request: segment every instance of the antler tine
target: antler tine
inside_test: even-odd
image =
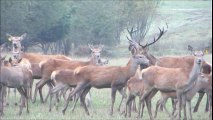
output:
[[[149,43],[145,43],[147,44],[144,46],[140,44],[139,44],[142,48],[146,48],[146,47],[151,45],[158,41],[162,36],[163,34],[167,32],[168,31],[164,29],[164,26],[162,30],[158,27],[158,28],[160,32],[156,40],[155,36],[153,42]],[[168,29],[168,24],[167,27]]]
[[[93,45],[89,44],[88,45],[91,50],[94,48]]]

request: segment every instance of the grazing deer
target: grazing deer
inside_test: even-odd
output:
[[[21,102],[20,109],[18,113],[18,115],[20,115],[22,114],[23,106],[24,108],[26,102],[27,106],[27,111],[29,114],[28,103],[28,90],[26,90],[32,86],[32,72],[27,68],[23,66],[19,65],[12,67],[7,67],[5,66],[1,67],[1,71],[0,72],[1,76],[0,83],[0,90],[1,96],[0,100],[2,100],[1,103],[0,108],[1,116],[3,113],[3,91],[4,87],[14,88],[18,88],[17,89],[21,95]]]
[[[123,87],[126,85],[127,81],[130,77],[134,76],[138,67],[138,65],[143,64],[149,64],[149,60],[144,56],[143,55],[133,54],[129,61],[127,65],[123,67],[115,66],[96,66],[90,65],[82,67],[79,67],[75,69],[74,73],[78,80],[78,82],[74,90],[69,94],[68,98],[72,97],[73,96],[80,91],[83,90],[82,95],[81,93],[80,99],[83,104],[85,110],[88,116],[89,114],[89,112],[85,104],[85,97],[91,88],[92,87],[99,88],[97,89],[104,88],[111,88],[111,95],[112,99],[111,104],[111,108],[110,115],[114,114],[113,113],[113,109],[115,100],[115,97],[117,90],[124,96],[126,95],[124,91],[123,92]],[[64,115],[68,106],[69,102],[70,101],[66,101],[65,105],[63,110],[62,111]]]
[[[90,46],[91,51],[92,51],[90,60],[88,61],[82,62],[84,61],[70,61],[55,59],[51,59],[41,62],[40,65],[42,76],[41,82],[38,83],[40,84],[36,84],[36,87],[33,102],[35,101],[37,92],[39,89],[39,93],[41,93],[42,87],[47,83],[53,82],[51,80],[51,75],[53,71],[63,69],[74,69],[81,66],[91,65],[99,65],[101,60],[100,54],[102,50],[102,47],[97,47],[97,48]],[[49,89],[48,95],[50,94],[50,90],[51,90],[53,86],[52,85]],[[40,95],[41,99],[43,99],[42,96],[41,97]]]
[[[139,34],[136,34],[138,30],[134,30],[134,28],[130,29],[132,30],[127,29],[131,39],[127,38],[130,41],[129,50],[139,54],[143,54],[144,55],[150,60],[150,64],[152,65],[156,65],[161,67],[172,68],[183,68],[187,70],[187,71],[191,71],[192,69],[195,57],[191,55],[190,56],[172,57],[161,57],[157,58],[152,55],[149,53],[148,52],[148,47],[153,44],[160,40],[160,38],[167,32],[167,28],[166,31],[163,27],[163,29],[158,28],[160,32],[157,38],[153,38],[155,39],[151,42],[144,45],[143,45],[140,43],[144,41],[140,39],[136,39],[138,38],[137,35]],[[212,70],[212,66],[208,63],[205,61],[203,61],[202,66],[202,73],[206,74],[210,74]],[[198,101],[194,110],[196,112],[198,108],[200,102],[205,92],[202,90],[200,90],[199,93],[199,97]],[[193,52],[194,48],[190,46],[190,49],[188,50],[193,50],[190,52]],[[207,100],[206,109],[207,111],[208,109],[208,102]],[[152,98],[151,96],[150,99]],[[168,29],[168,26],[167,27]],[[206,51],[206,48],[205,49]],[[154,94],[153,95],[154,97]]]
[[[185,99],[182,100],[185,96],[188,91],[192,89],[194,84],[192,83],[196,82],[197,79],[201,72],[201,68],[203,61],[203,53],[202,51],[198,51],[193,54],[197,57],[194,60],[194,64],[192,69],[190,72],[183,68],[167,68],[156,66],[152,66],[146,69],[142,70],[141,74],[142,76],[141,78],[143,79],[145,87],[144,93],[141,99],[142,104],[146,98],[149,97],[150,93],[156,93],[159,89],[159,91],[168,92],[172,92],[176,91],[179,105],[179,120],[181,116],[181,107],[182,103],[185,103]],[[148,101],[146,101],[147,106],[150,117],[150,119],[154,119],[153,118],[151,110],[151,99]],[[184,106],[184,119],[186,119],[186,109]]]

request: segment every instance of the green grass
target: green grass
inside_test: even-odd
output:
[[[81,107],[79,103],[78,103],[74,113],[71,112],[71,109],[72,103],[71,101],[65,115],[64,114],[63,116],[61,111],[63,107],[64,102],[65,101],[61,100],[59,106],[59,111],[56,111],[54,107],[51,113],[48,110],[49,106],[49,102],[44,104],[41,104],[39,96],[38,95],[37,100],[34,104],[30,102],[29,106],[30,114],[26,114],[26,109],[23,110],[23,114],[20,117],[16,115],[19,109],[19,107],[18,106],[10,105],[11,106],[5,108],[5,115],[2,119],[111,119],[127,119],[123,117],[125,116],[119,114],[121,113],[117,111],[118,106],[121,99],[121,95],[117,92],[116,99],[114,110],[114,115],[110,117],[109,113],[111,101],[110,93],[111,93],[110,89],[98,89],[92,88],[91,91],[93,104],[93,108],[89,108],[90,114],[90,116],[87,116],[84,111],[83,107]],[[208,119],[208,113],[205,113],[204,111],[206,100],[206,96],[205,96],[201,103],[199,111],[197,113],[193,113],[193,118],[201,120],[200,119],[204,120]],[[110,65],[119,66],[123,66],[127,63],[129,58],[121,58],[119,59],[110,59]],[[158,93],[153,99],[152,104],[152,109],[154,113],[156,101],[160,98],[160,94]],[[168,119],[168,115],[163,112],[159,112],[158,117],[160,119]],[[12,92],[11,91],[12,95],[9,99],[10,104],[14,103],[15,99]],[[145,107],[144,115],[144,119],[149,119],[149,116],[146,108]],[[213,61],[212,60],[212,55],[208,55],[204,58],[209,62]],[[195,106],[198,96],[197,94],[193,99],[192,102],[192,106]],[[167,103],[167,107],[171,110],[171,104],[170,99]],[[43,92],[44,90],[44,95],[46,95],[48,89],[45,85]],[[137,114],[133,112],[132,117],[131,119],[135,119],[135,118]],[[122,111],[124,110],[124,104],[123,104],[121,112]],[[17,98],[17,101],[20,97],[19,94]],[[34,84],[38,81],[35,81],[34,83]]]

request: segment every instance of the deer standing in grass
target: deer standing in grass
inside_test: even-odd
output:
[[[32,74],[31,70],[30,70],[24,66],[20,65],[16,65],[18,66],[11,67],[1,66],[1,70],[0,73],[1,77],[0,82],[0,87],[1,99],[0,97],[1,102],[0,109],[1,115],[3,115],[3,94],[4,90],[2,90],[6,87],[11,88],[17,88],[17,89],[21,95],[21,100],[20,109],[18,113],[18,115],[20,115],[22,114],[23,106],[24,108],[26,102],[27,106],[27,111],[29,114],[28,103],[28,88],[32,87]]]
[[[138,67],[138,65],[143,64],[149,64],[149,60],[144,56],[143,55],[133,54],[126,66],[122,67],[116,66],[96,66],[90,65],[82,67],[79,67],[75,69],[75,77],[77,77],[78,81],[74,90],[69,94],[68,98],[72,97],[73,96],[80,91],[83,90],[82,95],[81,93],[80,99],[82,102],[85,110],[88,115],[89,115],[89,112],[85,104],[85,97],[91,88],[92,87],[99,88],[97,89],[106,88],[111,88],[111,97],[112,101],[111,102],[111,106],[110,115],[114,114],[113,113],[113,110],[115,99],[116,92],[118,91],[124,96],[126,95],[124,91],[123,92],[123,87],[126,85],[127,81],[130,77],[134,76]],[[66,101],[65,105],[63,110],[62,111],[64,115],[68,106],[69,102],[70,101]]]
[[[127,38],[131,41],[130,42],[129,50],[135,52],[139,54],[143,54],[144,55],[150,60],[150,64],[152,65],[156,65],[161,67],[172,68],[183,68],[187,70],[185,71],[191,71],[192,69],[195,57],[191,55],[190,56],[172,57],[161,57],[157,58],[152,55],[149,53],[148,52],[148,47],[153,44],[157,42],[164,34],[167,30],[159,28],[160,32],[157,38],[153,38],[155,39],[151,42],[144,45],[141,44],[141,40],[143,43],[143,40],[139,39],[138,40],[137,34],[138,36],[137,31],[140,31],[138,30],[134,30],[133,28],[130,30],[127,29],[131,39]],[[202,66],[202,73],[209,74],[211,73],[212,66],[208,63],[205,61],[203,61]],[[196,112],[198,108],[200,102],[205,92],[202,90],[200,90],[199,93],[199,97],[198,101],[194,110]],[[208,109],[208,100],[206,106],[206,112]],[[153,92],[153,95],[148,99],[150,99],[155,95]],[[168,29],[168,26],[167,27]],[[173,102],[174,104],[174,101]]]
[[[46,61],[41,62],[40,65],[42,76],[41,82],[38,84],[36,86],[34,97],[36,96],[38,89],[40,93],[42,88],[46,83],[48,83],[52,82],[51,79],[51,75],[53,71],[63,69],[70,69],[72,70],[76,68],[81,66],[92,65],[97,65],[101,64],[101,58],[100,54],[103,46],[95,47],[90,46],[91,51],[92,51],[90,60],[88,61],[78,61],[76,60],[70,61],[55,59],[50,59]],[[50,94],[50,90],[51,90],[53,86],[51,86],[51,88],[49,90],[48,95]],[[42,97],[41,95],[40,97]]]
[[[50,58],[55,59],[61,59],[70,61],[71,59],[63,55],[45,55],[33,53],[26,53],[22,51],[22,47],[21,43],[26,37],[26,33],[20,36],[13,36],[9,34],[6,34],[6,37],[7,35],[9,41],[12,42],[12,49],[13,49],[12,53],[14,58],[18,60],[22,58],[24,58],[28,59],[31,64],[33,75],[33,79],[41,79],[41,71],[39,67],[39,63],[42,61],[50,59]],[[47,83],[48,87],[51,87],[51,83]],[[41,102],[44,103],[43,97],[41,97]],[[45,98],[45,102],[47,100],[48,96]],[[42,96],[42,92],[41,95],[39,96]],[[36,83],[39,84],[39,83],[40,82]]]
[[[189,107],[188,106],[190,113],[190,117],[192,120],[191,105],[191,101],[194,96],[200,89],[203,89],[208,90],[206,89],[210,87],[206,87],[211,85],[210,81],[211,82],[213,80],[209,79],[209,75],[199,75],[196,82],[194,84],[192,88],[193,89],[188,90],[185,94],[184,98],[186,102],[188,103]],[[172,92],[166,93],[161,92],[161,99],[157,102],[155,114],[155,119],[157,116],[158,109],[160,105],[164,105],[163,106],[167,113],[168,114],[171,116],[174,115],[174,114],[176,110],[176,105],[174,110],[173,108],[173,112],[174,113],[170,114],[165,105],[168,98],[177,99],[177,95],[176,92]],[[211,95],[210,91],[206,91],[207,95]],[[185,105],[187,103],[182,103]],[[211,111],[210,114],[211,116]]]
[[[152,66],[148,68],[143,70],[141,73],[142,77],[141,77],[144,82],[145,87],[144,93],[141,99],[141,103],[143,103],[146,98],[153,92],[155,93],[158,91],[168,92],[172,92],[176,91],[179,107],[178,119],[180,119],[181,115],[181,109],[182,103],[185,103],[186,100],[185,97],[189,90],[190,91],[193,87],[194,83],[200,75],[201,73],[201,69],[203,61],[203,52],[201,51],[197,51],[199,52],[195,52],[196,59],[195,57],[194,62],[194,64],[192,69],[188,74],[188,71],[186,69],[182,68],[165,68],[156,66]],[[147,106],[150,117],[150,119],[154,119],[152,115],[151,108],[151,100],[147,101],[146,101],[148,105]],[[184,119],[187,119],[186,113],[186,109],[185,104],[183,104],[184,106]]]

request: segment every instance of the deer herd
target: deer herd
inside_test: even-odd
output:
[[[191,51],[193,55],[170,57],[156,57],[150,54],[147,48],[158,41],[167,31],[167,30],[159,28],[160,32],[157,38],[156,38],[151,42],[144,45],[141,44],[141,40],[137,40],[135,37],[135,31],[133,28],[128,31],[130,37],[126,37],[129,41],[129,49],[132,54],[126,66],[113,66],[105,65],[109,62],[101,58],[101,53],[103,46],[97,46],[89,45],[91,52],[91,58],[87,61],[75,60],[63,55],[45,55],[33,53],[27,53],[22,51],[21,41],[26,38],[26,34],[19,36],[14,36],[7,34],[8,40],[12,42],[12,58],[6,61],[6,56],[0,56],[0,64],[1,68],[0,75],[0,116],[4,115],[4,109],[8,100],[7,89],[12,88],[17,89],[21,96],[20,103],[20,108],[18,115],[22,115],[23,108],[27,107],[27,111],[29,114],[28,100],[31,100],[34,104],[36,101],[37,92],[39,92],[41,103],[46,103],[49,98],[49,112],[51,112],[53,104],[58,110],[58,104],[62,95],[65,101],[65,102],[62,112],[64,115],[71,99],[74,99],[74,103],[71,110],[74,111],[77,102],[79,98],[82,105],[87,115],[90,115],[88,108],[87,108],[91,101],[90,90],[92,88],[102,89],[103,88],[111,88],[111,102],[110,115],[113,115],[115,99],[117,90],[122,96],[122,100],[119,107],[119,111],[124,99],[125,101],[125,108],[123,112],[125,116],[131,117],[131,110],[133,107],[138,114],[137,117],[142,118],[145,105],[145,103],[148,110],[149,116],[151,120],[156,119],[159,108],[164,109],[166,114],[172,119],[181,119],[181,111],[183,110],[184,115],[183,119],[187,119],[187,107],[192,120],[192,112],[191,99],[199,92],[199,98],[193,112],[197,112],[200,103],[205,93],[207,95],[206,108],[205,110],[209,112],[210,119],[212,115],[212,65],[204,60],[204,51]],[[157,102],[154,116],[153,116],[151,103],[153,98],[159,90],[161,97]],[[44,85],[47,85],[49,89],[45,100],[43,97],[42,89]],[[169,97],[172,101],[172,113],[167,109],[166,104]],[[32,94],[32,88],[34,79],[39,81],[35,84],[35,91],[33,96]],[[138,109],[136,110],[135,99],[138,95],[139,99]],[[127,89],[128,94],[125,93]],[[189,105],[186,107],[186,103]]]

